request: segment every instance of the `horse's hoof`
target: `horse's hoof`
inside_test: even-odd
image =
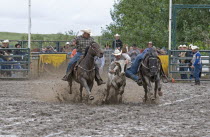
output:
[[[158,95],[161,96],[163,96],[163,92],[162,91],[158,91]]]
[[[90,100],[94,100],[94,96],[90,95],[89,98]]]

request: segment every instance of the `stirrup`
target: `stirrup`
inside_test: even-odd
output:
[[[136,81],[139,86],[142,86],[143,84],[143,83],[142,79],[139,79]]]

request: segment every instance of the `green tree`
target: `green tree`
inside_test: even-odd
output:
[[[140,48],[146,45],[144,44],[149,41],[153,41],[155,45],[160,47],[164,46],[167,47],[168,43],[168,26],[169,0],[131,0],[133,1],[127,0],[119,0],[115,2],[115,3],[110,13],[112,18],[113,22],[104,29],[102,29],[102,39],[112,39],[114,34],[117,33],[121,34],[121,38],[124,43],[128,43],[130,45],[134,43],[138,44]],[[183,10],[179,15],[177,23],[177,33],[178,31],[177,41],[184,42],[194,42],[199,40],[204,41],[204,39],[209,39],[209,21],[210,23],[209,16],[210,16],[209,11],[200,9],[202,10],[197,11],[197,9],[190,10]],[[174,0],[174,4],[209,4],[210,0]]]

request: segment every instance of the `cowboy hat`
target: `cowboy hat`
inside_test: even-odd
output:
[[[193,45],[194,44],[190,44],[189,47],[192,47]]]
[[[115,56],[118,56],[122,54],[122,51],[121,51],[117,49],[113,52],[115,53],[111,53]]]
[[[183,46],[184,45],[179,45],[178,48],[182,48]]]
[[[91,34],[91,30],[89,29],[83,29],[85,30],[80,30],[85,33]]]
[[[187,48],[187,46],[185,45],[181,46],[184,48]]]
[[[152,41],[149,41],[148,44],[152,44]]]
[[[5,40],[1,43],[9,43],[9,40]]]
[[[66,42],[66,45],[70,45],[70,42]]]
[[[191,46],[192,51],[193,50],[198,49],[200,48],[197,46]]]
[[[117,37],[121,36],[118,34],[113,35],[116,37]]]

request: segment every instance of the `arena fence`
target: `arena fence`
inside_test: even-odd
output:
[[[179,57],[179,53],[182,52],[191,52],[190,50],[186,51],[178,50],[170,50],[169,53],[169,64],[168,68],[170,77],[177,81],[189,81],[194,80],[192,73],[192,71],[189,65],[189,63],[192,59],[192,57]],[[210,81],[210,50],[200,50],[202,62],[202,66],[201,81]],[[184,61],[182,60],[188,60],[188,62],[183,63]]]
[[[30,65],[30,49],[26,48],[1,48],[0,51],[0,79],[18,79],[27,78],[29,77]]]

